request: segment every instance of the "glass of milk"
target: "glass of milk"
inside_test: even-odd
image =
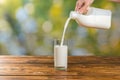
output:
[[[60,45],[60,41],[59,40],[55,40],[54,43],[54,65],[55,69],[60,70],[67,70],[67,62],[68,50],[68,46],[66,45]]]

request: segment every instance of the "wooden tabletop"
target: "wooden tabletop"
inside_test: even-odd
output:
[[[102,57],[88,56],[84,57],[86,56],[79,57],[81,56],[69,56],[68,59],[68,69],[67,71],[63,71],[55,70],[54,68],[53,61],[53,57],[48,56],[40,57],[27,56],[23,57],[7,56],[0,56],[0,80],[120,80],[120,57]]]

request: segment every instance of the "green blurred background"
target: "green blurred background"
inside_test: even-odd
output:
[[[42,56],[49,55],[53,55],[53,41],[56,39],[61,39],[63,30],[64,24],[66,20],[69,16],[70,11],[74,10],[75,4],[76,4],[76,0],[0,0],[0,55],[36,55]],[[71,20],[68,28],[66,34],[65,39],[69,48],[69,55],[77,56],[88,55],[112,56],[119,56],[120,54],[120,5],[117,3],[110,2],[106,0],[95,0],[95,1],[92,6],[111,10],[113,12],[112,21],[112,26],[109,30],[105,30],[89,28],[89,29],[78,25],[74,20]]]

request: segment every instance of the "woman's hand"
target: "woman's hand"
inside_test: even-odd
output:
[[[75,11],[79,12],[80,13],[86,13],[87,12],[89,7],[93,2],[95,0],[78,0],[76,3]]]

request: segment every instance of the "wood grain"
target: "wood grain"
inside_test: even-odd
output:
[[[43,56],[39,57],[31,56],[25,56],[21,57],[13,56],[0,56],[0,80],[97,80],[120,80],[120,57],[107,57],[89,56],[69,56],[68,59],[68,69],[67,71],[63,71],[55,70],[54,67],[53,57],[49,56]]]

